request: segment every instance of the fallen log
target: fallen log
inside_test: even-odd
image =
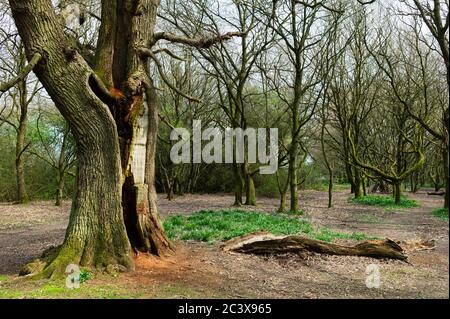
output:
[[[236,238],[226,243],[222,248],[226,251],[231,251],[248,254],[265,255],[276,255],[290,253],[299,253],[304,251],[308,251],[323,254],[347,256],[359,256],[383,259],[384,258],[402,260],[408,259],[401,246],[389,239],[381,240],[371,240],[365,241],[354,246],[344,246],[311,239],[299,236],[276,236],[263,232]]]
[[[432,195],[439,196],[443,196],[447,193],[444,191],[440,191],[442,192],[428,192],[427,194],[431,196]]]

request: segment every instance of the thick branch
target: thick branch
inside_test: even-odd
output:
[[[159,40],[165,40],[174,43],[184,44],[190,46],[198,48],[209,48],[214,44],[229,40],[234,37],[242,37],[246,36],[246,32],[229,32],[224,34],[209,38],[189,38],[181,36],[166,32],[159,32],[154,34],[153,40],[149,44],[150,47],[154,46]]]
[[[0,92],[5,92],[22,80],[26,78],[28,75],[34,68],[41,59],[42,58],[41,54],[37,53],[36,53],[26,67],[20,72],[18,76],[7,82],[2,84],[0,84]]]
[[[169,49],[165,48],[158,49],[153,51],[148,48],[144,47],[140,47],[138,50],[139,54],[143,57],[151,57],[152,54],[156,56],[157,54],[161,53],[165,53],[171,57],[177,60],[185,62],[187,61],[186,59],[181,57],[177,55],[171,51]]]
[[[171,82],[166,76],[164,72],[163,67],[161,63],[151,51],[146,52],[150,58],[154,61],[156,65],[161,78],[169,87],[171,89],[187,99],[192,101],[194,102],[201,103],[201,100],[195,97],[193,97],[184,93],[173,84]]]
[[[341,14],[344,13],[342,10],[338,10],[329,6],[328,7],[324,1],[321,1],[312,3],[308,3],[304,1],[299,0],[295,0],[295,3],[298,4],[302,5],[309,8],[314,9],[318,7],[322,7],[327,10],[333,12]]]
[[[249,254],[262,255],[276,255],[290,253],[300,253],[306,251],[330,255],[351,256],[360,256],[376,258],[387,258],[401,260],[406,260],[407,256],[403,253],[404,251],[397,243],[389,239],[383,240],[371,240],[360,243],[354,246],[344,246],[311,239],[299,236],[288,236],[278,237],[264,232],[244,236],[231,240],[221,248],[226,251],[231,251]]]

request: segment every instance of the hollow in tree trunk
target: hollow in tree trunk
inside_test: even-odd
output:
[[[100,71],[97,75],[76,50],[65,34],[50,0],[10,1],[14,20],[25,47],[28,61],[38,52],[43,58],[34,70],[37,76],[61,113],[69,124],[76,143],[78,166],[76,189],[64,242],[55,253],[51,255],[41,273],[46,276],[63,275],[68,264],[77,264],[81,266],[102,268],[112,264],[133,270],[132,250],[160,255],[173,249],[165,235],[156,210],[156,195],[154,187],[154,158],[157,126],[154,122],[156,117],[155,97],[151,92],[151,82],[146,71],[147,60],[140,57],[135,49],[136,45],[149,43],[153,35],[159,1],[153,0],[141,0],[138,10],[127,1],[102,2],[102,19],[97,52],[114,52],[114,54],[98,55],[96,69]],[[104,80],[105,85],[114,85],[122,91],[121,97],[111,100],[99,78]],[[144,119],[148,113],[148,133],[138,120]],[[137,147],[143,136],[147,136],[146,144]],[[145,94],[148,100],[143,103]]]

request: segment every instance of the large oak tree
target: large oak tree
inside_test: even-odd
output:
[[[158,127],[157,103],[155,89],[148,69],[151,60],[157,61],[152,47],[163,40],[204,48],[239,34],[229,33],[208,38],[188,38],[165,32],[155,32],[155,27],[159,0],[101,0],[101,23],[93,63],[83,56],[83,51],[65,30],[63,18],[57,14],[50,0],[10,0],[11,11],[29,61],[39,60],[34,71],[57,107],[68,123],[76,141],[78,165],[77,178],[77,190],[73,200],[69,224],[64,242],[47,262],[43,271],[46,276],[62,273],[68,264],[73,263],[85,266],[105,267],[109,265],[120,265],[129,269],[133,268],[132,253],[144,252],[160,256],[172,250],[172,246],[165,234],[158,216],[154,183],[155,167],[155,149]]]

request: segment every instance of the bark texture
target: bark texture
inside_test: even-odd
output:
[[[222,247],[227,251],[232,251],[249,254],[264,255],[274,255],[290,253],[299,253],[305,251],[309,251],[322,254],[337,255],[360,256],[378,258],[385,258],[402,260],[406,260],[407,256],[403,254],[403,249],[395,242],[389,239],[383,240],[376,240],[366,241],[353,246],[343,246],[302,237],[298,236],[277,237],[267,233],[258,233],[231,240]]]
[[[155,104],[150,101],[144,102],[144,95],[151,83],[146,71],[146,59],[140,57],[136,49],[137,45],[147,45],[153,34],[159,0],[136,1],[124,0],[105,1],[101,31],[95,69],[100,73],[96,75],[88,64],[71,44],[64,32],[50,0],[22,0],[10,2],[15,22],[25,47],[28,61],[38,52],[42,57],[34,71],[63,116],[68,122],[76,143],[78,163],[77,191],[72,204],[70,219],[64,243],[49,259],[43,273],[47,276],[64,273],[66,266],[71,263],[84,266],[105,267],[111,264],[133,269],[132,249],[160,255],[171,246],[164,233],[157,214],[154,186],[154,147],[157,125],[152,122],[149,135],[139,119],[148,115],[155,117]],[[121,91],[120,98],[111,101],[111,96],[105,95],[105,85],[108,90],[115,89]],[[153,95],[147,94],[148,98],[153,99]],[[120,87],[109,87],[113,84]],[[105,83],[97,81],[101,78]]]
[[[26,191],[24,161],[24,153],[27,147],[25,143],[26,133],[27,135],[28,118],[27,91],[26,83],[24,79],[18,83],[19,91],[19,103],[20,111],[19,124],[17,128],[16,151],[15,167],[16,169],[17,191],[17,203],[25,203],[28,199],[27,193]]]

